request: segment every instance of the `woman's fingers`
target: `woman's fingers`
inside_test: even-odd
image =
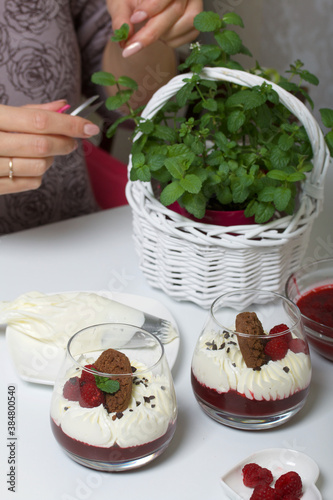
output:
[[[0,105],[0,126],[2,131],[9,132],[18,132],[31,134],[52,135],[61,135],[73,138],[85,138],[90,137],[99,133],[98,126],[83,118],[59,113],[38,107],[11,107],[9,112],[8,106]]]
[[[45,158],[30,158],[26,159],[20,158],[10,158],[0,157],[0,195],[16,193],[31,190],[38,189],[42,182],[43,175],[52,164],[53,162],[53,157]]]
[[[39,158],[61,155],[67,155],[76,149],[78,145],[77,141],[71,137],[51,135],[39,135],[22,133],[18,134],[16,133],[0,132],[0,151],[1,157]]]
[[[134,0],[107,0],[107,4],[108,10],[112,20],[112,24],[113,30],[117,30],[125,23],[131,24],[130,22],[130,18],[135,10],[136,6],[137,6],[138,2]]]
[[[150,7],[156,6],[154,15],[149,15],[143,27],[132,36],[128,43],[129,44],[140,42],[143,47],[150,45],[158,40],[162,40],[173,48],[178,47],[193,40],[197,37],[198,33],[193,26],[194,17],[203,9],[202,0],[163,0],[163,11],[160,3],[151,2],[147,1],[139,5],[141,9],[145,3],[151,3]],[[140,18],[136,10],[131,19]]]
[[[198,33],[193,26],[193,20],[195,16],[203,10],[203,0],[108,0],[108,7],[112,20],[114,29],[119,29],[124,22],[130,25],[130,37],[125,46],[123,56],[127,57],[159,40],[163,41],[174,48],[191,41],[196,38]],[[145,23],[134,32],[139,23]]]
[[[174,49],[192,41],[198,36],[198,32],[188,20],[189,19],[183,17],[177,21],[174,17],[173,12],[167,10],[160,14],[159,14],[149,20],[138,32],[133,35],[125,48],[135,44],[139,42],[144,47],[148,46],[154,43],[159,39]],[[163,15],[163,26],[161,23],[161,18]]]
[[[43,109],[51,111],[57,111],[67,104],[67,100],[65,99],[60,99],[62,100],[58,100],[45,103],[41,104],[27,104],[22,107],[28,108],[32,108]]]
[[[53,157],[41,158],[12,158],[0,157],[0,177],[6,177],[10,178],[10,170],[12,173],[13,178],[22,177],[36,177],[38,178],[44,175],[44,174],[52,164],[54,159]]]
[[[75,138],[87,138],[99,133],[99,127],[88,120],[81,118],[54,112],[63,106],[65,102],[64,100],[42,105],[33,105],[21,107],[11,107],[0,105],[0,158],[14,157],[25,158],[47,158],[59,155],[67,155],[77,148],[77,142]]]
[[[133,24],[139,23],[160,13],[164,11],[168,7],[172,6],[173,7],[176,18],[181,17],[186,9],[189,0],[143,0],[138,2],[136,7],[130,19]]]
[[[42,177],[14,177],[11,179],[4,177],[0,177],[0,195],[6,194],[10,194],[20,192],[37,189],[40,187],[42,181]]]
[[[15,107],[0,105],[0,195],[36,189],[41,185],[43,176],[52,163],[54,156],[67,155],[77,148],[77,138],[87,138],[99,133],[99,128],[89,120],[56,112],[66,104],[65,99],[53,102],[39,105],[29,105],[21,107]]]

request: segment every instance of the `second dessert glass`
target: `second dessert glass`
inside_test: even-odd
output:
[[[55,384],[51,404],[51,425],[54,436],[66,453],[78,463],[96,470],[107,471],[124,471],[144,465],[160,455],[167,447],[175,432],[177,412],[175,393],[171,373],[164,352],[163,346],[156,336],[132,325],[111,323],[92,326],[79,331],[71,338],[67,347],[66,357]],[[96,367],[107,366],[107,361],[113,365],[113,373],[109,370],[105,373],[98,371]],[[101,364],[101,354],[106,355],[105,362]]]
[[[252,289],[242,289],[224,294],[214,301],[207,319],[196,345],[191,365],[191,380],[194,394],[201,408],[211,417],[221,423],[238,429],[255,430],[275,427],[287,421],[302,408],[308,395],[311,377],[311,365],[308,346],[304,333],[300,311],[294,303],[277,293]]]

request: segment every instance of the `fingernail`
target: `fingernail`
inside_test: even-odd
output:
[[[130,21],[131,22],[134,24],[142,22],[147,19],[148,16],[146,12],[140,10],[136,12],[131,16]]]
[[[71,107],[69,104],[67,104],[65,105],[56,111],[59,113],[63,113],[64,112]]]
[[[97,135],[100,131],[99,127],[97,125],[89,123],[88,123],[84,125],[84,134],[88,136],[90,136]]]
[[[140,43],[142,42],[134,42],[125,48],[122,53],[123,57],[126,58],[131,56],[140,51],[143,47],[144,46]]]

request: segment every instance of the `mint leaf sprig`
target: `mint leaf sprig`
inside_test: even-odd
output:
[[[111,111],[120,109],[124,107],[129,111],[116,120],[109,128],[106,135],[110,138],[114,135],[119,125],[128,120],[132,120],[137,127],[140,122],[140,115],[145,106],[142,106],[135,109],[130,105],[130,100],[134,93],[138,88],[137,82],[128,76],[122,76],[117,79],[115,77],[112,73],[101,71],[93,73],[91,80],[94,83],[101,86],[110,87],[116,86],[117,91],[114,95],[107,98],[105,104],[106,108]],[[119,29],[115,30],[111,40],[117,43],[126,41],[128,39],[130,30],[128,24],[124,23]]]
[[[119,381],[111,379],[107,377],[103,377],[98,375],[94,375],[97,387],[104,392],[111,394],[114,394],[119,391],[120,387]]]
[[[116,79],[114,75],[108,72],[101,71],[93,74],[91,79],[94,84],[109,87],[116,86],[117,90],[115,94],[107,98],[105,104],[106,108],[111,111],[123,108],[127,108],[128,112],[116,120],[109,128],[106,135],[110,138],[114,135],[119,125],[128,120],[132,120],[137,127],[141,121],[140,115],[145,106],[142,106],[135,109],[130,105],[130,100],[135,91],[138,89],[138,84],[131,78],[127,76],[122,76]]]
[[[212,33],[214,39],[216,43],[202,45],[199,43],[192,44],[192,51],[184,63],[179,66],[180,71],[188,70],[199,74],[205,66],[214,67],[227,67],[231,69],[244,70],[241,64],[231,58],[237,54],[252,55],[248,48],[244,46],[239,34],[227,28],[231,25],[238,26],[242,28],[244,27],[243,21],[239,15],[233,12],[226,13],[222,18],[216,13],[209,11],[205,11],[198,14],[194,20],[194,26],[199,32],[206,33]]]
[[[120,42],[125,41],[128,39],[130,28],[129,30],[129,25],[126,23],[125,23],[118,29],[114,30],[114,34],[111,36],[111,40],[115,42]]]

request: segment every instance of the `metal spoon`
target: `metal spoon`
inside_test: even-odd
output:
[[[84,102],[71,112],[70,111],[70,115],[75,116],[80,116],[84,118],[86,118],[92,113],[96,111],[103,103],[101,102],[95,103],[97,104],[91,105],[100,97],[97,95],[91,97]]]

